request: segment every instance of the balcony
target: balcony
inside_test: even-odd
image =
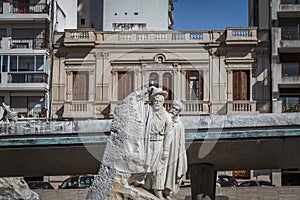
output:
[[[11,3],[7,2],[3,2],[0,7],[0,12],[1,16],[0,19],[1,21],[20,20],[45,19],[51,20],[50,19],[50,8],[49,4],[45,3],[39,3],[37,0],[37,3],[20,2],[16,1],[11,1]]]
[[[48,79],[48,74],[47,74],[43,72],[2,72],[1,75],[1,81],[0,90],[4,91],[8,90],[25,91],[47,91],[49,90]]]
[[[248,45],[250,44],[257,45],[258,41],[257,34],[257,28],[255,27],[243,27],[239,28],[227,28],[226,31],[226,44],[231,45],[231,44],[238,45]]]
[[[287,18],[294,17],[299,17],[300,15],[300,0],[281,0],[278,11],[278,16],[281,17],[289,17]]]
[[[227,114],[257,114],[258,112],[256,110],[256,101],[238,100],[240,101],[236,101],[228,102],[227,105]]]
[[[281,27],[281,32],[280,49],[279,51],[282,53],[283,52],[295,52],[295,50],[299,52],[300,52],[300,29],[299,25],[297,26],[291,26]]]
[[[65,33],[64,45],[70,47],[80,46],[81,47],[94,47],[95,45],[96,39],[96,35],[94,31],[92,30],[66,30]]]
[[[11,3],[11,8],[10,12],[12,13],[25,14],[41,14],[41,13],[45,14],[49,14],[49,8],[50,8],[48,4],[44,3],[34,3],[18,2],[15,2]]]
[[[63,117],[66,118],[76,119],[83,118],[94,118],[94,106],[93,102],[81,101],[72,101],[68,102],[65,102],[64,105],[64,110]]]
[[[45,38],[12,38],[11,43],[11,49],[44,49],[48,48],[48,44],[49,44],[48,40]]]

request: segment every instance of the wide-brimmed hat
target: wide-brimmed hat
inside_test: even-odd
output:
[[[157,95],[161,95],[164,96],[165,100],[167,98],[168,94],[168,93],[160,88],[157,88],[152,86],[150,89],[150,96],[151,98]]]

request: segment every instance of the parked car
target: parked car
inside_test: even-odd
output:
[[[217,184],[218,182],[221,186],[222,187],[234,187],[238,186],[238,182],[236,180],[233,176],[225,175],[218,175],[217,178]]]
[[[29,188],[32,189],[54,189],[54,188],[49,182],[37,181],[28,181],[27,183]]]
[[[249,187],[258,186],[262,187],[267,186],[275,186],[270,183],[272,182],[265,181],[255,180],[251,180],[249,181],[245,181],[240,183],[239,186],[240,187]]]
[[[63,181],[59,187],[59,189],[80,189],[89,188],[91,185],[94,179],[94,176],[87,176],[81,175],[83,176],[77,176],[71,177]]]

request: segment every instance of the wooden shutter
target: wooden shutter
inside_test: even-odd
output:
[[[73,72],[73,88],[72,92],[73,100],[88,100],[88,73],[86,72]]]
[[[190,73],[191,75],[190,71],[186,71],[186,86],[187,84],[186,89],[186,98],[187,100],[191,100],[190,87]]]
[[[201,70],[199,73],[199,95],[198,100],[203,100],[203,73]]]
[[[233,74],[233,100],[249,100],[250,94],[250,72],[245,70],[242,70],[238,71],[234,71]]]
[[[122,100],[133,91],[133,76],[132,72],[118,72],[118,100]]]

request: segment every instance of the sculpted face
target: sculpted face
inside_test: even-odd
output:
[[[174,116],[176,116],[180,113],[180,109],[179,106],[175,105],[174,105],[170,108],[169,113],[170,113]]]
[[[155,111],[157,111],[161,109],[162,108],[165,101],[164,98],[165,97],[161,95],[157,95],[153,97],[152,100],[152,106]]]

